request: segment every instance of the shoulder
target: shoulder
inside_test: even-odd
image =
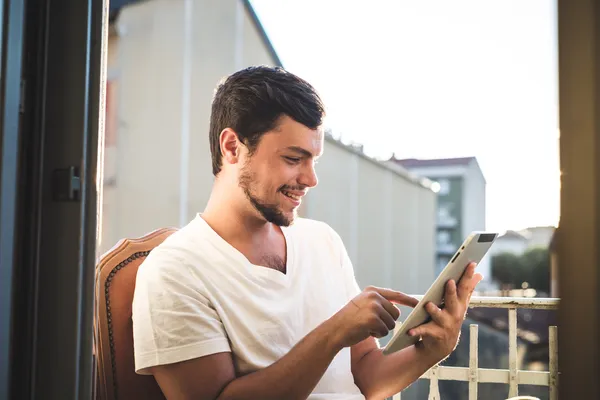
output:
[[[321,242],[325,242],[334,246],[334,247],[343,246],[343,243],[341,238],[337,231],[326,222],[307,218],[297,218],[292,229],[296,230],[296,233],[307,238]]]
[[[137,275],[137,281],[155,282],[159,281],[163,284],[189,278],[204,267],[210,267],[211,247],[209,239],[203,235],[202,229],[198,225],[197,221],[194,220],[169,236],[161,243],[152,250],[144,261],[140,266]]]
[[[210,263],[207,258],[199,257],[203,252],[194,246],[194,241],[203,240],[197,238],[192,240],[187,226],[175,232],[153,249],[139,267],[136,275],[132,309],[132,314],[138,322],[148,319],[152,316],[175,308],[183,310],[205,310],[206,313],[210,313],[211,292],[208,286],[210,280],[206,272],[210,270]],[[152,324],[160,325],[166,322],[155,320]],[[206,248],[210,246],[201,246]]]

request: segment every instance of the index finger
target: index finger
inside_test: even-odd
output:
[[[382,296],[389,301],[395,303],[415,308],[414,307],[418,304],[418,300],[401,292],[396,291],[388,289],[378,288],[373,289],[378,292]]]

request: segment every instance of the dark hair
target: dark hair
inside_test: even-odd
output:
[[[317,129],[322,123],[325,112],[323,103],[316,91],[309,83],[295,75],[279,67],[253,66],[239,71],[231,75],[218,85],[212,104],[209,135],[212,160],[212,169],[215,176],[220,172],[222,164],[222,157],[219,140],[221,132],[226,128],[230,128],[236,132],[240,140],[252,153],[265,133],[276,128],[279,119],[285,115],[312,129]]]

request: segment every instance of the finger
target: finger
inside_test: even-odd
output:
[[[375,323],[373,325],[370,330],[371,336],[373,336],[377,338],[382,338],[386,336],[388,334],[389,330],[386,325],[381,319],[377,319]]]
[[[409,330],[408,335],[412,337],[419,337],[434,336],[435,329],[439,329],[436,322],[432,321],[431,322],[421,325]]]
[[[474,282],[473,289],[470,291],[467,302],[470,302],[471,297],[476,287],[483,279],[483,275],[479,273],[475,273],[473,278]]]
[[[448,312],[453,314],[458,310],[459,306],[459,300],[457,296],[457,289],[456,284],[454,280],[449,280],[446,285],[445,295],[444,296],[445,308]]]
[[[445,326],[446,324],[446,319],[441,309],[433,303],[430,302],[425,305],[425,309],[427,312],[431,317],[432,321],[441,326]]]
[[[473,279],[475,271],[476,263],[470,263],[467,267],[464,273],[459,282],[458,287],[458,296],[461,301],[467,300],[469,295],[474,289],[475,285]]]
[[[382,295],[377,291],[371,290],[370,294],[371,294],[376,302],[373,304],[377,304],[383,307],[384,310],[391,316],[393,320],[397,320],[400,315],[400,311],[389,301]]]
[[[400,310],[392,303],[386,299],[382,297],[380,305],[381,303],[381,305],[384,309],[391,317],[395,322],[399,317],[400,315]]]
[[[477,265],[475,262],[470,262],[466,267],[460,280],[470,280],[473,276],[475,272],[475,269]]]
[[[380,288],[372,288],[377,292],[383,296],[387,300],[394,303],[412,307],[414,307],[418,304],[418,300],[401,292],[396,291],[388,289]]]
[[[379,305],[378,310],[378,314],[380,318],[384,323],[388,329],[388,330],[392,330],[394,329],[396,325],[396,321],[395,320],[385,308],[381,305]],[[393,305],[391,306],[395,308]]]

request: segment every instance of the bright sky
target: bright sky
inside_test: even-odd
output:
[[[254,7],[286,68],[308,80],[320,91],[328,108],[328,124],[344,139],[364,144],[366,153],[377,158],[389,158],[394,151],[401,158],[477,157],[487,181],[487,228],[496,230],[517,229],[539,225],[554,225],[558,224],[559,202],[557,57],[555,0],[369,0],[252,0]]]

